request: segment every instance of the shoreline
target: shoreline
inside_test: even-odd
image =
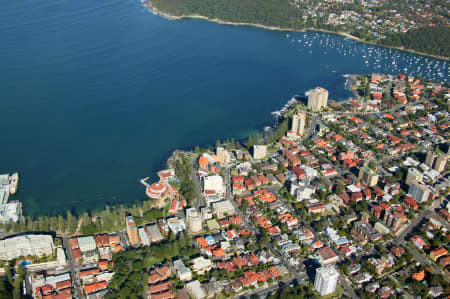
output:
[[[360,97],[357,90],[357,84],[356,84],[358,80],[358,74],[352,74],[348,76],[348,79],[351,80],[351,84],[346,88],[351,91],[354,97],[358,98]]]
[[[226,21],[219,19],[215,18],[211,18],[201,15],[197,14],[185,15],[177,16],[166,13],[159,10],[152,5],[151,1],[148,1],[145,5],[153,14],[158,15],[168,20],[198,19],[224,25],[239,26],[246,26],[260,28],[268,30],[277,31],[284,31],[299,32],[314,31],[321,32],[338,35],[355,40],[355,41],[370,45],[407,52],[413,54],[437,59],[446,61],[450,61],[450,58],[448,57],[430,54],[421,52],[411,49],[405,49],[401,47],[397,47],[384,45],[379,45],[375,43],[363,40],[357,37],[345,32],[340,32],[332,31],[324,29],[316,28],[309,28],[299,29],[287,28],[276,26],[271,26],[259,24],[242,22],[236,22]]]
[[[160,166],[165,169],[170,168],[174,168],[174,160],[183,155],[195,153],[193,148],[189,148],[176,148],[170,151],[166,157],[161,161]],[[142,203],[150,200],[144,195],[145,200],[139,199],[129,202],[108,204],[99,208],[91,209],[90,212],[92,217],[97,217],[108,207],[111,209],[116,209],[125,207],[126,209],[136,204],[141,208]],[[353,80],[352,84],[345,88],[351,91],[354,97],[358,98],[357,90],[354,84],[359,76],[364,75],[368,75],[369,73],[363,74],[350,74],[344,75],[349,79]],[[77,229],[74,233],[61,233],[58,231],[53,231],[56,236],[65,237],[79,235],[83,235],[80,231],[80,223]],[[4,239],[11,235],[22,233],[22,231],[14,232],[16,231],[10,231],[5,234],[0,234],[0,240]],[[346,104],[353,100],[353,98],[349,98],[346,100],[338,101],[329,99],[329,101],[339,105]],[[87,211],[82,212],[75,212],[73,216],[79,222],[83,220],[81,215]],[[64,211],[60,212],[56,212],[55,214],[47,215],[47,217],[52,217],[62,215],[67,222],[67,216],[64,216]],[[33,224],[40,217],[46,215],[26,215],[31,217]],[[280,124],[278,121],[276,124],[269,126],[276,130]],[[260,129],[256,130],[260,133],[264,133],[264,129]],[[242,139],[234,139],[240,142],[247,138]],[[163,169],[157,168],[156,174]],[[0,227],[7,224],[0,224]],[[153,176],[149,173],[149,177]],[[112,232],[107,230],[104,232]]]

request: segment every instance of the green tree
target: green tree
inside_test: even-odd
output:
[[[33,220],[30,216],[26,216],[26,230],[31,231],[33,231]]]
[[[246,249],[249,251],[254,251],[256,249],[254,244],[252,243],[247,243],[246,245]]]
[[[314,221],[313,227],[316,232],[320,232],[324,230],[325,226],[325,224],[321,221],[316,221],[315,223]]]
[[[270,240],[271,240],[269,236],[265,234],[263,234],[263,236],[262,234],[258,240],[258,245],[261,249],[267,247],[268,243],[269,245]]]
[[[77,228],[77,219],[72,215],[73,214],[69,211],[68,210],[66,215],[68,226],[68,230],[69,234],[74,234]]]
[[[241,210],[245,212],[249,207],[249,202],[246,200],[242,200],[241,209]]]
[[[10,285],[8,284],[6,280],[2,279],[0,279],[0,298],[10,298]]]
[[[121,288],[119,294],[120,292],[120,297],[123,298],[128,298],[131,294],[131,292],[129,288],[127,287],[123,287],[125,288]]]
[[[370,99],[370,94],[371,90],[370,89],[370,85],[368,84],[366,85],[365,94],[365,98],[366,100]]]
[[[152,210],[145,211],[143,215],[144,220],[147,222],[153,222],[157,220],[158,219],[163,217],[161,210],[157,209],[150,209]]]
[[[178,243],[180,248],[182,248],[186,247],[186,241],[185,234],[182,232],[181,232],[178,237]]]
[[[234,138],[232,138],[231,141],[231,146],[230,144],[231,149],[235,149],[236,147]]]
[[[50,230],[54,231],[58,231],[59,230],[58,223],[58,218],[56,216],[52,216],[51,218],[50,216]]]
[[[94,225],[96,229],[97,232],[103,231],[103,227],[102,218],[98,217],[96,217],[95,220]]]
[[[19,299],[24,297],[22,294],[22,284],[25,277],[25,271],[23,267],[24,266],[18,266],[17,269],[16,273],[16,277],[13,283],[13,287],[12,296],[13,299]]]
[[[80,228],[80,232],[85,235],[93,235],[97,233],[97,229],[95,225],[91,223],[84,225]]]
[[[255,143],[254,138],[253,136],[249,136],[247,142],[247,148],[250,149]]]
[[[176,240],[176,236],[171,230],[169,233],[169,240],[171,243],[175,241]]]
[[[322,188],[319,192],[319,197],[322,201],[325,200],[327,193],[327,191],[323,189]]]
[[[148,280],[149,276],[148,272],[144,271],[142,275],[142,278],[141,283],[144,288],[144,293],[146,293],[148,289]]]
[[[7,265],[6,267],[5,265],[5,274],[6,280],[9,285],[12,285],[13,283],[13,278],[11,270],[11,265]]]
[[[58,228],[59,230],[63,235],[66,231],[66,222],[63,216],[62,215],[58,215]]]
[[[143,270],[143,261],[141,260],[135,260],[134,262],[133,260],[132,266],[132,270],[135,272],[141,272],[139,271]]]
[[[345,189],[345,187],[343,185],[339,184],[336,186],[336,193],[339,194],[340,194],[344,193]]]

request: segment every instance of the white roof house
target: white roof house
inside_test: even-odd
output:
[[[213,266],[213,264],[211,260],[209,259],[207,259],[202,256],[201,256],[192,260],[193,264],[192,267],[191,267],[194,272],[200,275],[202,275],[210,270]]]
[[[235,214],[235,210],[233,204],[228,200],[224,200],[222,201],[216,202],[212,204],[214,212],[217,216],[219,219],[224,217],[228,215],[233,215]]]
[[[188,281],[192,279],[192,273],[190,269],[186,267],[181,259],[179,259],[173,262],[173,267],[175,270],[178,277],[181,281]]]
[[[226,189],[224,184],[223,182],[223,178],[219,175],[215,175],[211,176],[208,176],[204,178],[204,190],[213,190],[221,194],[225,193]]]
[[[95,240],[93,236],[85,236],[81,237],[78,237],[78,241],[79,247],[81,252],[91,251],[96,249],[96,244]]]
[[[167,223],[170,229],[174,234],[178,234],[178,233],[183,231],[186,229],[186,225],[183,219],[181,219],[177,217],[173,217],[168,219],[167,218]]]
[[[49,285],[56,285],[56,283],[62,282],[64,281],[71,280],[70,274],[68,273],[63,273],[63,274],[48,276],[45,279],[45,283]]]
[[[158,242],[164,239],[163,234],[162,236],[161,232],[156,224],[153,224],[146,227],[146,231],[147,231],[150,237],[152,242]]]
[[[8,202],[10,203],[2,204],[0,206],[0,223],[14,222],[18,222],[19,220],[19,215],[20,211],[18,202]],[[0,190],[0,202],[2,199],[2,194]]]
[[[185,286],[188,292],[193,298],[197,299],[201,299],[206,297],[206,295],[199,281],[197,280],[190,282]]]
[[[143,245],[149,246],[150,244],[150,240],[146,231],[145,228],[141,227],[143,228],[139,228],[138,231],[140,239]]]

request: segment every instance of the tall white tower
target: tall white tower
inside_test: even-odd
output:
[[[314,89],[309,91],[309,93],[307,107],[314,111],[319,111],[322,107],[326,107],[327,105],[329,91],[325,89],[320,87],[318,87]]]
[[[324,296],[332,293],[335,292],[338,278],[339,274],[336,269],[332,266],[326,266],[317,269],[315,278],[314,287],[318,293],[322,296]]]
[[[304,111],[297,111],[293,116],[292,124],[291,129],[292,133],[300,136],[304,134],[305,130],[306,116],[306,112]]]

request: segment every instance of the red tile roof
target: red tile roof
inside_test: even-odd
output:
[[[67,281],[57,282],[56,285],[56,289],[63,289],[69,287],[71,287],[71,280],[65,280]]]
[[[85,285],[84,288],[84,292],[87,294],[94,292],[96,292],[99,288],[98,289],[98,284],[96,283],[92,283],[94,284]]]
[[[415,200],[414,198],[413,200],[413,198],[409,196],[405,196],[403,199],[404,202],[410,207],[414,209],[418,209],[419,207],[419,206]]]
[[[99,269],[97,268],[95,269],[90,269],[88,270],[80,271],[79,276],[82,277],[90,275],[94,275],[99,273]]]

